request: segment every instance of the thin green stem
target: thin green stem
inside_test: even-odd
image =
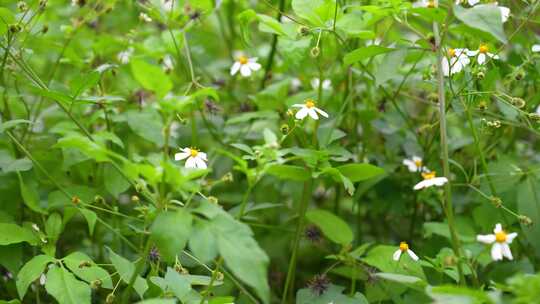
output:
[[[443,166],[443,175],[448,178],[450,177],[449,158],[447,135],[447,129],[446,108],[444,76],[442,67],[443,53],[442,54],[441,37],[439,31],[439,24],[435,21],[433,24],[433,32],[435,40],[435,44],[437,51],[437,71],[438,89],[439,109],[440,121],[439,125],[440,129],[440,141]],[[461,244],[456,230],[456,226],[454,220],[454,212],[452,204],[452,196],[450,183],[446,183],[444,187],[444,197],[443,204],[451,236],[452,244],[454,253],[458,259],[457,268],[459,276],[459,282],[462,284],[466,283],[462,267],[461,252]],[[438,6],[438,1],[435,1],[435,5]]]

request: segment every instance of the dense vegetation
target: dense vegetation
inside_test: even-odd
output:
[[[397,303],[540,303],[540,168],[540,88],[539,0],[433,0],[142,0],[0,0],[0,303],[303,303],[308,304]]]

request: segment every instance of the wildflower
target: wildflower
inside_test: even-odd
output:
[[[39,283],[42,287],[43,286],[46,284],[46,277],[45,273],[42,273],[39,278]]]
[[[505,257],[512,261],[513,257],[509,245],[518,234],[514,232],[515,233],[507,233],[502,229],[502,225],[499,223],[495,225],[494,234],[484,235],[477,235],[477,241],[487,244],[493,244],[491,251],[492,260],[496,261],[503,260],[503,257]]]
[[[420,259],[419,258],[410,248],[409,250],[409,245],[405,242],[401,242],[399,246],[399,249],[394,252],[393,256],[393,260],[395,261],[399,261],[402,254],[402,253],[406,252],[414,261],[418,261]]]
[[[467,55],[468,49],[464,48],[449,48],[447,52],[448,56],[442,59],[442,67],[444,75],[447,76],[460,72],[464,67],[470,63],[470,60]]]
[[[173,70],[174,68],[174,64],[172,56],[171,56],[167,54],[167,55],[164,56],[162,60],[162,69],[167,73]]]
[[[421,0],[414,3],[413,2],[413,7],[419,7],[434,8],[435,6],[435,1],[433,0]]]
[[[233,76],[238,73],[239,70],[241,74],[241,75],[245,77],[249,77],[252,73],[253,71],[257,71],[261,68],[261,64],[257,63],[257,59],[256,57],[252,58],[249,58],[244,55],[242,55],[238,57],[237,61],[235,61],[231,68],[230,73]]]
[[[293,107],[300,108],[300,110],[295,114],[296,119],[302,120],[308,115],[312,118],[316,120],[320,119],[319,118],[318,114],[319,114],[324,117],[327,118],[329,117],[327,113],[320,109],[316,107],[316,105],[315,101],[311,99],[307,99],[304,104],[295,104],[291,106]]]
[[[38,225],[34,223],[33,222],[32,227],[36,232],[40,232],[40,229]]]
[[[158,249],[154,246],[155,247],[152,247],[149,253],[148,258],[150,261],[155,263],[156,262],[160,260],[160,254]]]
[[[162,8],[166,11],[171,11],[173,9],[174,1],[172,0],[161,0],[161,4]]]
[[[118,53],[117,57],[118,61],[122,64],[128,64],[133,53],[133,49],[134,48],[130,47],[128,49],[119,53]]]
[[[413,189],[415,190],[419,190],[424,188],[428,188],[432,186],[441,186],[447,183],[448,179],[445,177],[436,177],[436,172],[432,171],[430,172],[424,172],[423,171],[422,176],[424,180],[416,184]]]
[[[534,44],[531,48],[532,52],[538,53],[539,51],[540,53],[540,44]]]
[[[429,171],[423,164],[422,158],[417,156],[412,156],[412,158],[410,159],[404,159],[402,163],[406,166],[410,172],[418,172],[425,171],[423,172]]]
[[[308,287],[315,295],[319,296],[323,294],[327,291],[330,284],[330,281],[325,274],[320,274],[322,275],[316,275],[307,283]]]
[[[311,85],[314,90],[318,90],[318,89],[321,84],[321,80],[318,78],[313,78],[311,81]],[[331,89],[331,84],[332,86],[331,80],[327,79],[324,79],[322,82],[322,88],[323,90],[327,90]]]
[[[142,11],[139,15],[139,20],[141,20],[141,21],[149,23],[152,22],[152,18],[150,16],[143,12]]]
[[[470,51],[472,50],[467,51],[467,55],[473,57],[478,55],[477,60],[478,64],[483,65],[486,61],[487,57],[494,59],[499,59],[499,56],[495,54],[489,52],[489,47],[485,44],[480,44],[478,50]]]
[[[206,161],[207,163],[207,157],[206,153],[205,153],[193,148],[183,148],[181,153],[176,153],[174,157],[176,161],[186,159],[185,166],[187,168],[207,169]]]

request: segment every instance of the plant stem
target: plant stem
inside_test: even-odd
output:
[[[268,56],[267,63],[266,61],[265,71],[260,86],[260,90],[264,89],[266,82],[267,79],[272,67],[277,47],[278,39],[278,35],[274,34],[272,38],[271,50]],[[285,0],[280,0],[279,5],[278,14],[277,12],[276,20],[279,22],[281,18],[283,10],[284,10],[285,6]]]
[[[131,293],[130,292],[137,278],[137,277],[142,270],[146,263],[147,256],[148,256],[151,249],[151,244],[150,237],[148,237],[143,253],[140,259],[137,264],[135,269],[131,276],[127,286],[122,295],[121,303],[128,303],[129,299]]]
[[[283,291],[281,302],[283,304],[288,303],[287,300],[289,291],[294,285],[294,280],[296,268],[297,253],[302,233],[304,226],[305,218],[305,214],[310,201],[312,184],[312,180],[310,179],[304,182],[302,197],[300,203],[298,207],[298,216],[299,216],[297,225],[295,235],[293,246],[292,253],[289,263],[287,275]]]
[[[443,175],[448,178],[450,177],[448,144],[447,139],[447,127],[446,110],[445,91],[444,76],[442,66],[442,61],[444,57],[441,46],[441,39],[439,31],[439,24],[436,22],[433,23],[433,30],[435,41],[437,60],[437,69],[438,91],[440,123],[440,141],[443,166]],[[465,283],[465,279],[462,267],[461,254],[461,246],[454,220],[454,212],[452,204],[452,196],[450,183],[446,183],[444,187],[444,192],[445,196],[443,200],[443,205],[451,236],[452,244],[454,253],[458,259],[457,268],[459,276],[460,285]],[[438,1],[435,1],[435,6],[438,6]]]

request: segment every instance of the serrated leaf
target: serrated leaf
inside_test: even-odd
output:
[[[48,293],[56,299],[59,304],[91,304],[91,289],[88,284],[76,279],[74,275],[64,268],[55,266],[48,270],[47,274],[45,287]]]
[[[19,243],[26,242],[32,245],[36,245],[38,240],[37,238],[31,230],[24,227],[19,226],[15,224],[7,223],[0,223],[0,245],[6,245]]]
[[[169,261],[174,261],[180,254],[186,245],[190,234],[193,218],[191,214],[183,209],[177,209],[179,210],[163,212],[156,217],[150,229],[151,238],[164,260]]]
[[[17,275],[16,282],[17,291],[19,295],[20,299],[23,299],[31,283],[39,278],[41,274],[45,271],[47,264],[51,263],[55,261],[55,259],[47,255],[37,255],[27,262],[20,270]]]
[[[74,252],[63,258],[65,264],[75,275],[88,283],[92,283],[92,281],[100,280],[102,283],[101,287],[109,289],[112,289],[113,287],[112,281],[108,272],[104,269],[96,265],[89,256],[81,252]],[[91,264],[81,267],[81,265],[84,262]]]
[[[464,8],[459,5],[454,5],[454,13],[457,18],[467,25],[491,34],[501,42],[506,43],[507,39],[503,27],[501,16],[501,12],[497,5],[493,4],[480,4],[482,5],[477,5],[471,8]]]

